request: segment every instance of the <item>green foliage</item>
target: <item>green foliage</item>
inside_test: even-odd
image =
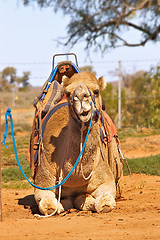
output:
[[[113,91],[113,87],[112,84],[107,84],[106,88],[105,88],[101,94],[102,97],[105,103],[105,107],[106,111],[112,119],[115,119],[117,112],[117,99],[115,99],[115,95]]]
[[[125,80],[125,88],[122,88],[121,95],[121,114],[122,128],[142,128],[144,127],[157,129],[160,128],[160,66],[158,66],[153,68],[153,66],[149,72],[140,71],[134,74],[129,76],[127,74],[127,78],[123,77]],[[117,125],[118,117],[118,92],[117,88],[114,89],[112,84],[108,84],[104,91],[103,91],[101,95],[105,102],[106,111],[115,123]],[[127,84],[127,79],[129,80],[129,84]]]
[[[140,173],[150,175],[156,175],[160,176],[160,155],[155,155],[157,156],[152,156],[144,158],[127,159],[131,172],[132,173]],[[124,162],[124,175],[128,175],[128,172]]]
[[[113,48],[121,46],[143,46],[149,41],[159,41],[160,26],[159,25],[159,0],[151,1],[152,0],[144,1],[133,1],[127,0],[123,1],[107,0],[83,0],[79,1],[71,0],[22,0],[25,5],[33,4],[42,7],[52,7],[55,11],[62,10],[64,14],[70,15],[70,21],[67,27],[68,31],[67,30],[68,36],[67,41],[63,44],[73,46],[82,39],[86,42],[86,49],[88,49],[92,46],[99,49],[103,52],[109,48]],[[138,32],[140,37],[139,39],[132,39],[133,41],[131,43],[127,36],[123,34],[126,30],[133,30]]]
[[[3,91],[10,90],[14,87],[17,86],[15,87],[19,88],[19,86],[21,83],[24,88],[25,88],[29,86],[29,82],[28,82],[29,80],[30,72],[24,72],[22,77],[18,76],[17,75],[17,70],[13,67],[6,67],[6,68],[1,71],[3,72],[0,72],[0,91]]]
[[[21,82],[23,87],[28,87],[29,85],[28,81],[29,79],[30,72],[23,72],[23,77],[22,75]]]
[[[159,66],[156,68],[152,68],[151,71],[140,76],[135,78],[132,82],[132,90],[134,93],[135,99],[127,103],[127,111],[131,114],[129,115],[127,120],[129,120],[131,125],[134,126],[138,125],[138,126],[159,128],[160,126],[160,68]]]
[[[112,119],[116,122],[117,115],[118,109],[118,92],[117,87],[115,91],[115,88],[114,90],[112,85],[113,84],[109,83],[101,94],[102,97],[105,103],[106,112],[107,112]],[[125,91],[123,88],[121,94],[122,98],[121,105],[122,103],[122,108],[124,108],[126,103],[125,96],[126,96]]]
[[[16,69],[13,67],[6,67],[2,72],[2,78],[7,79],[8,77],[9,83],[13,84],[11,83],[14,83],[16,80]]]

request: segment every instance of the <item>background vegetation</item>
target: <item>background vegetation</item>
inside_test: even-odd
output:
[[[23,72],[23,76],[17,76],[17,70],[13,67],[5,67],[0,73],[0,91],[10,91],[16,88],[20,90],[27,89],[25,88],[29,87],[29,80],[30,72]]]
[[[140,71],[132,75],[123,75],[122,101],[122,128],[127,127],[140,128],[144,127],[151,128],[160,128],[160,66],[151,68],[149,72]],[[116,124],[117,123],[118,101],[117,87],[113,88],[113,84],[109,83],[106,87],[102,94],[106,106],[106,110]]]

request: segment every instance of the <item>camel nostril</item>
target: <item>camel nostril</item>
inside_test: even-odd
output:
[[[74,100],[77,101],[80,99],[76,96],[74,96]]]
[[[88,100],[89,96],[86,92],[83,96],[83,100]]]

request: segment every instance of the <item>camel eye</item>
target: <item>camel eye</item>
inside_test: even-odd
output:
[[[93,91],[94,94],[97,98],[99,95],[99,90],[97,89]]]
[[[72,92],[68,92],[66,91],[65,93],[67,97],[70,97],[71,93]]]

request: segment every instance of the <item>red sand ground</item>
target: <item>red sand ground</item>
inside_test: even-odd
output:
[[[138,240],[147,239],[151,240],[155,239],[160,240],[160,176],[149,176],[138,174],[133,174],[131,178],[128,176],[124,176],[124,186],[122,198],[117,201],[117,206],[112,212],[108,213],[97,214],[97,213],[73,211],[69,213],[64,213],[58,216],[57,215],[50,218],[38,219],[34,217],[34,213],[37,212],[37,207],[34,201],[33,193],[33,189],[23,190],[2,190],[3,214],[3,222],[0,222],[0,240],[31,240],[45,240],[49,239],[60,240],[108,240],[122,240],[128,239]],[[160,136],[151,136],[153,137],[137,138],[130,138],[121,144],[122,149],[126,157],[136,157],[160,154]]]

